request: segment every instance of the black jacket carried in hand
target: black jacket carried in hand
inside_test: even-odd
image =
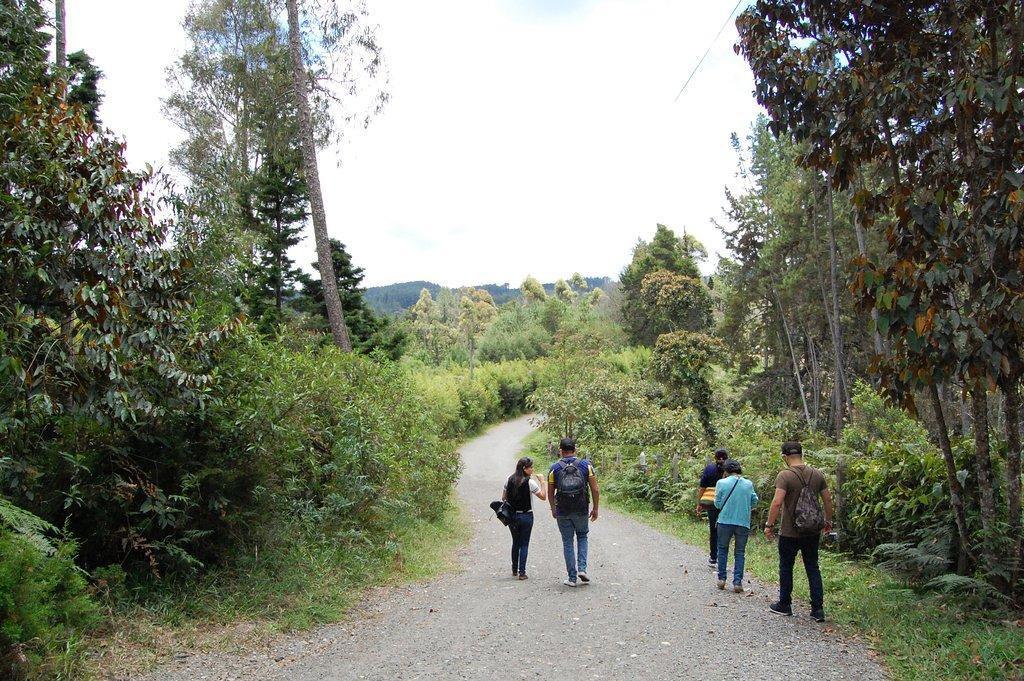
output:
[[[494,501],[489,504],[491,509],[495,512],[497,518],[503,525],[507,526],[513,522],[513,510],[510,504],[504,501]]]

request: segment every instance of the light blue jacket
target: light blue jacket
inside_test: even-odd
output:
[[[731,475],[718,481],[716,485],[715,506],[721,511],[718,520],[719,524],[739,525],[750,529],[751,509],[757,504],[758,498],[751,481],[740,476]]]

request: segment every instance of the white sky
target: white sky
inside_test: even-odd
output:
[[[366,268],[366,285],[425,279],[449,286],[507,282],[516,287],[528,273],[548,282],[576,271],[589,276],[618,276],[638,238],[650,239],[658,222],[698,235],[713,254],[723,248],[712,218],[722,218],[723,187],[735,181],[736,160],[728,140],[732,131],[744,136],[757,113],[750,70],[732,48],[737,36],[731,21],[678,103],[672,101],[735,3],[728,0],[368,0],[389,62],[391,102],[369,129],[358,131],[341,152],[322,151],[320,163],[330,234],[344,241],[356,263]],[[131,164],[163,166],[180,133],[160,113],[165,68],[186,48],[181,23],[189,0],[67,0],[68,52],[84,47],[104,72],[102,120],[125,139]],[[310,229],[308,238],[292,254],[303,266],[315,258]]]

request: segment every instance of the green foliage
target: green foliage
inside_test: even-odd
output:
[[[48,22],[40,0],[12,0],[0,5],[0,62],[4,67],[0,72],[0,122],[6,124],[33,87],[43,84],[46,79],[47,51],[51,38],[43,29]]]
[[[251,211],[253,227],[260,237],[257,246],[258,260],[254,263],[249,305],[251,315],[260,322],[261,329],[271,334],[283,320],[285,299],[294,296],[294,286],[303,276],[288,254],[288,250],[299,243],[307,216],[308,193],[301,172],[301,157],[296,149],[275,150],[269,147],[265,151],[266,159],[252,180]]]
[[[666,384],[678,395],[677,399],[687,399],[696,409],[709,440],[715,440],[716,436],[712,418],[712,389],[710,377],[712,363],[723,354],[724,347],[719,339],[702,334],[679,331],[658,336],[652,363],[654,376]]]
[[[442,432],[425,411],[425,404],[406,371],[394,363],[341,353],[332,347],[309,347],[296,350],[248,337],[222,361],[223,389],[236,397],[215,415],[217,422],[234,424],[258,476],[252,483],[253,500],[236,511],[253,519],[269,512],[306,521],[326,533],[353,530],[372,535],[405,517],[438,513],[443,506],[436,497],[457,477],[458,461]]]
[[[458,328],[466,342],[466,346],[469,353],[469,365],[471,376],[475,365],[477,344],[480,336],[497,315],[497,311],[492,298],[488,292],[483,290],[470,288],[460,291],[458,323]]]
[[[52,524],[25,510],[20,508],[4,498],[0,496],[0,525],[16,532],[26,541],[30,543],[47,556],[53,555],[57,550],[50,537],[58,532]],[[11,464],[9,459],[3,457],[0,461],[0,467]]]
[[[377,316],[366,303],[361,286],[365,271],[354,264],[344,245],[336,239],[331,239],[330,243],[334,272],[347,326],[355,349],[368,354],[376,350],[393,360],[398,359],[404,352],[406,344],[406,334],[389,319]],[[302,282],[302,298],[295,302],[296,307],[312,314],[315,320],[314,327],[322,331],[329,328],[321,281],[305,275],[299,275]]]
[[[710,322],[711,299],[700,277],[694,256],[704,249],[693,237],[677,238],[673,231],[663,225],[658,225],[654,238],[650,244],[641,241],[634,250],[632,259],[620,276],[622,293],[621,312],[629,338],[633,343],[653,346],[659,334],[682,329],[694,331],[705,330]]]
[[[74,565],[75,545],[69,541],[60,543],[53,554],[47,555],[25,538],[0,525],[0,675],[13,679],[29,676],[33,678],[70,678],[80,671],[81,656],[69,656],[66,652],[73,649],[82,632],[98,624],[98,609],[89,596],[85,579]],[[63,656],[64,665],[56,666]]]
[[[449,357],[451,351],[457,340],[456,330],[451,324],[446,324],[442,316],[442,311],[427,288],[422,288],[418,301],[410,309],[408,315],[408,321],[417,344],[421,356],[435,366],[440,366],[445,359]]]
[[[443,436],[454,439],[478,432],[484,425],[523,413],[530,408],[530,397],[549,370],[548,365],[544,360],[532,361],[508,361],[497,363],[484,363],[478,366],[471,379],[467,370],[459,368],[443,369],[412,364],[411,375],[417,390],[424,395],[425,411],[438,426]]]
[[[832,188],[844,191],[857,211],[857,227],[886,237],[879,253],[868,253],[862,243],[851,288],[862,310],[871,312],[878,337],[873,365],[888,393],[910,407],[918,389],[924,389],[941,412],[938,384],[954,382],[971,391],[976,437],[973,465],[977,480],[983,540],[979,547],[986,563],[1023,564],[1018,392],[1024,371],[1024,284],[1019,256],[1024,246],[1024,108],[1017,84],[1024,76],[1024,9],[1011,2],[956,2],[952,6],[924,4],[908,7],[895,25],[888,10],[859,2],[834,2],[821,12],[793,0],[771,0],[755,4],[738,19],[739,48],[754,72],[757,97],[772,117],[771,130],[805,143],[799,165],[826,176]],[[988,425],[988,392],[1003,392],[1009,472],[1004,504],[999,495]],[[944,422],[937,428],[960,543],[971,543]],[[1000,591],[1021,597],[1019,569],[990,575]],[[998,542],[1004,517],[1012,541]],[[875,50],[881,40],[896,49]]]
[[[541,307],[533,305],[525,306],[512,301],[502,307],[479,341],[479,356],[482,361],[495,361],[525,359],[535,359],[546,354],[551,341],[551,335],[544,327],[540,317]]]
[[[99,419],[133,422],[162,415],[168,402],[195,403],[202,401],[209,382],[200,361],[204,339],[190,333],[187,317],[191,295],[183,279],[190,262],[187,248],[165,249],[169,225],[155,218],[156,206],[147,189],[149,176],[128,170],[120,142],[108,133],[95,133],[78,110],[65,108],[59,89],[35,90],[12,126],[0,127],[0,143],[7,151],[0,164],[9,192],[0,221],[0,241],[9,245],[0,256],[3,276],[0,280],[0,361],[5,409],[0,422],[0,435],[10,435],[37,415],[82,413]]]
[[[636,417],[645,406],[645,392],[650,389],[643,380],[614,372],[600,354],[601,340],[585,334],[562,335],[557,341],[541,386],[530,400],[531,407],[539,413],[541,428],[558,437],[569,435],[592,446],[611,440],[614,430],[619,423]]]
[[[444,287],[432,282],[419,280],[367,288],[366,293],[367,301],[377,314],[392,316],[398,315],[410,309],[417,301],[420,293],[425,287],[436,299]],[[478,284],[471,287],[484,290],[491,294],[494,303],[498,306],[514,301],[527,303],[541,301],[554,291],[554,283],[541,284],[535,277],[527,277],[519,289],[511,288],[506,284]],[[612,281],[607,277],[586,277],[583,282],[590,288],[598,288],[608,286]]]
[[[67,100],[69,104],[80,107],[90,122],[95,125],[99,123],[98,110],[103,98],[102,94],[99,90],[99,81],[103,75],[102,71],[95,65],[91,57],[83,49],[66,55],[70,74]]]
[[[652,333],[663,334],[678,331],[699,332],[709,330],[712,322],[712,299],[707,286],[698,278],[675,274],[667,270],[655,270],[644,277],[641,282],[639,302],[644,305],[647,316],[647,325]]]
[[[547,296],[544,288],[537,279],[531,276],[527,276],[522,283],[520,288],[523,293],[524,299],[526,303],[543,302]]]
[[[142,558],[156,569],[159,554],[169,556],[201,536],[180,522],[193,502],[180,492],[190,470],[203,467],[180,446],[190,442],[206,408],[214,401],[211,352],[225,333],[225,328],[196,329],[191,305],[189,241],[168,248],[169,223],[157,219],[148,176],[128,170],[120,142],[107,132],[95,130],[78,109],[65,107],[60,88],[37,89],[24,101],[13,125],[0,128],[0,141],[8,152],[0,163],[10,193],[0,217],[0,241],[10,245],[3,250],[0,287],[0,445],[9,458],[0,470],[0,482],[15,502],[58,526],[67,526],[81,539],[84,562]],[[189,533],[160,548],[179,529]],[[181,470],[182,459],[193,462]]]

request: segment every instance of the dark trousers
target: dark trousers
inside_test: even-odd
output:
[[[511,559],[513,571],[519,574],[524,574],[526,570],[529,543],[531,537],[534,518],[532,513],[517,512],[513,516],[514,520],[509,526],[512,537]]]
[[[709,524],[709,556],[713,561],[717,560],[718,548],[717,527],[720,510],[714,506],[707,508],[707,513]]]
[[[820,536],[816,535],[796,538],[780,536],[778,539],[779,557],[780,591],[779,604],[785,607],[792,607],[793,571],[797,554],[801,553],[809,585],[811,604],[812,610],[823,609],[823,586],[818,557]]]

